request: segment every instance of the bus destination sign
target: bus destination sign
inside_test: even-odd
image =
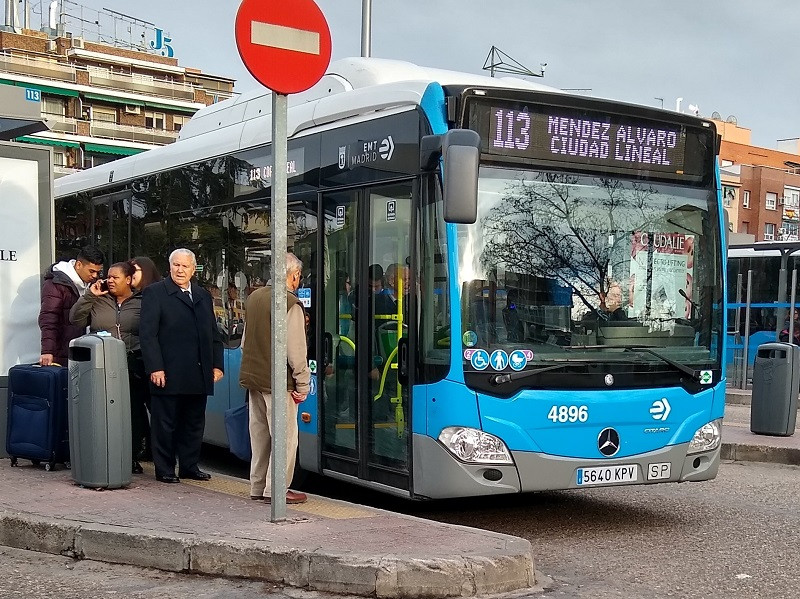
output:
[[[698,139],[706,132],[694,131],[680,124],[660,122],[646,119],[572,108],[537,105],[521,105],[505,106],[493,103],[479,105],[473,113],[472,124],[477,126],[485,153],[531,160],[556,166],[585,167],[594,170],[674,177],[701,173],[706,152],[698,151],[709,142]],[[687,138],[695,136],[689,144],[694,151],[687,152]]]

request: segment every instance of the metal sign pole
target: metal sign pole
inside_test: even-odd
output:
[[[272,165],[271,210],[272,301],[271,308],[272,338],[272,426],[270,432],[272,440],[271,463],[271,522],[284,520],[286,516],[287,418],[287,313],[286,280],[287,218],[287,118],[288,96],[272,91]]]
[[[794,314],[796,298],[797,273],[797,269],[793,269],[792,273],[791,282],[790,302],[789,317],[789,334],[788,343],[794,343]]]
[[[744,344],[743,369],[740,389],[746,389],[749,369],[749,348],[750,326],[751,310],[752,288],[752,279],[753,271],[750,269],[747,276],[746,299],[745,324]]]
[[[372,36],[371,31],[371,24],[372,0],[362,0],[362,21],[361,44],[361,57],[371,57],[371,40]]]

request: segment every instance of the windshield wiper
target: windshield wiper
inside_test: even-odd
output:
[[[566,367],[570,362],[564,362],[555,365],[529,370],[517,372],[501,374],[498,374],[490,378],[490,382],[494,385],[499,385],[511,382],[516,380],[520,380],[535,376],[541,373]]]
[[[692,380],[699,383],[701,379],[699,373],[695,370],[681,363],[675,361],[649,348],[643,347],[625,347],[625,351],[639,352],[646,353],[653,355],[674,368],[690,376]]]

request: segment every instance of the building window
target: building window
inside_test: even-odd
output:
[[[117,123],[117,112],[115,109],[104,107],[99,107],[93,106],[91,109],[91,117],[92,121],[101,122]]]
[[[800,190],[786,188],[784,191],[783,203],[785,207],[791,209],[795,209],[800,208]]]
[[[735,202],[735,188],[733,187],[723,185],[722,189],[723,203],[726,208],[731,207]]]
[[[798,222],[783,222],[782,226],[779,230],[780,240],[785,241],[798,241]]]
[[[750,192],[746,190],[742,190],[742,207],[745,208],[749,208],[750,206]]]
[[[747,221],[743,221],[742,223],[741,232],[745,234],[748,234],[749,232],[749,222]]]
[[[775,236],[775,224],[769,223],[765,223],[764,234],[764,241],[770,241],[774,240]]]
[[[768,210],[776,210],[777,206],[777,194],[772,192],[767,192],[765,200],[765,208]]]
[[[181,130],[185,124],[189,122],[190,117],[186,116],[175,115],[173,118],[173,130],[177,132]]]
[[[53,165],[57,167],[66,167],[66,157],[64,152],[60,151],[53,151]]]
[[[112,155],[105,154],[99,155],[86,153],[84,156],[83,168],[86,169],[92,168],[112,161],[118,158]]]
[[[42,103],[41,107],[43,115],[51,115],[64,117],[66,113],[66,107],[64,101],[60,98],[56,98],[44,96],[42,99]]]
[[[148,128],[164,130],[165,128],[165,114],[147,111],[145,113],[145,126]]]

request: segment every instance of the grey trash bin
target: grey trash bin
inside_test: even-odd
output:
[[[800,388],[800,346],[787,343],[768,343],[759,345],[754,363],[750,427],[751,433],[780,436],[789,436],[794,433],[796,424],[798,392]]]
[[[83,486],[95,488],[119,488],[130,484],[132,476],[130,393],[128,375],[126,348],[122,341],[110,336],[86,335],[71,341],[69,351],[69,410],[71,470],[74,481]]]

